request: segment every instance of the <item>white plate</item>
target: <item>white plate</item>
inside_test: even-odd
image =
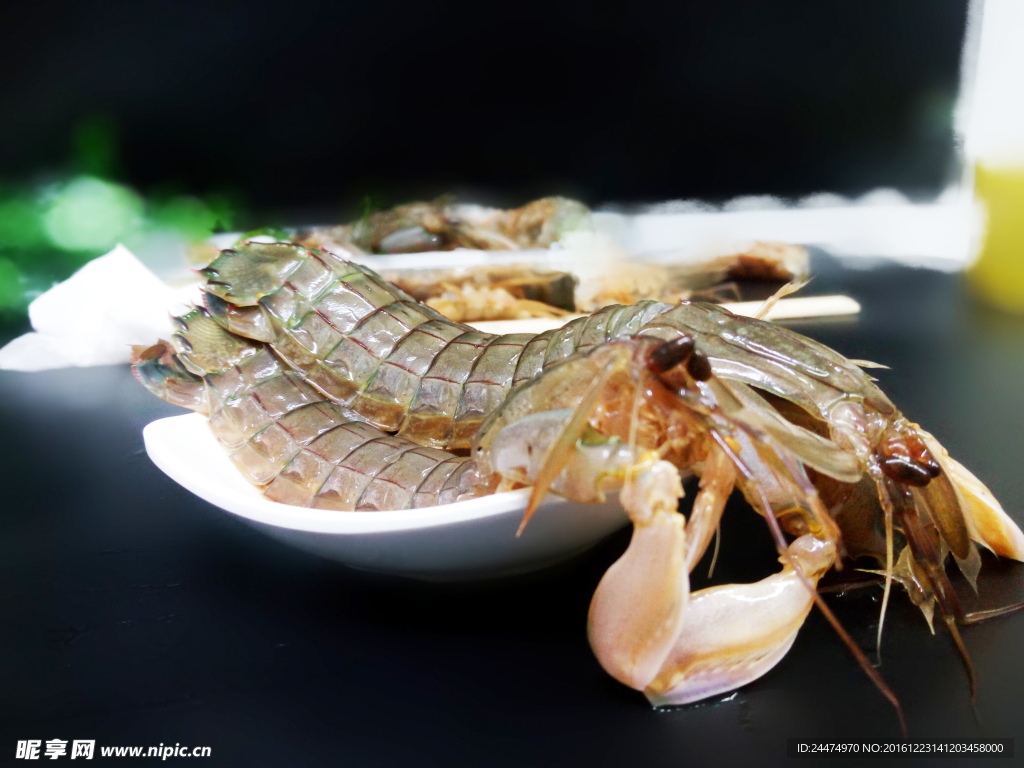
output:
[[[528,490],[514,491],[432,508],[386,512],[340,512],[290,506],[267,500],[239,474],[213,436],[203,415],[190,414],[158,420],[144,427],[144,443],[150,458],[165,474],[201,498],[240,517],[264,533],[296,547],[358,568],[430,580],[457,580],[510,575],[541,569],[581,552],[628,523],[616,497],[602,504],[578,504],[553,496],[544,501],[520,538],[515,535],[525,508]]]

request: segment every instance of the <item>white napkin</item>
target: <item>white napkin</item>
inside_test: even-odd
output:
[[[73,366],[89,366],[129,362],[131,344],[153,344],[160,338],[166,338],[171,331],[170,314],[180,314],[190,303],[199,301],[198,282],[179,288],[168,285],[151,272],[124,246],[118,245],[111,252],[88,263],[68,279],[36,298],[29,306],[29,317],[34,331],[15,339],[0,350],[0,369],[34,371]]]

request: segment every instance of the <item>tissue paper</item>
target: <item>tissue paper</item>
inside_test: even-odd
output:
[[[34,371],[73,366],[89,366],[129,362],[131,344],[152,344],[171,332],[170,315],[179,313],[200,297],[197,284],[174,289],[148,270],[125,246],[118,245],[111,252],[88,263],[68,279],[36,298],[29,306],[29,317],[34,331],[15,339],[0,350],[0,369]]]

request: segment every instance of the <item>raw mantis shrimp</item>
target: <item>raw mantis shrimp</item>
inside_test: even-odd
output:
[[[631,544],[598,585],[589,616],[589,640],[600,663],[615,679],[644,692],[654,704],[683,704],[736,688],[765,674],[785,655],[812,607],[818,605],[882,692],[898,707],[897,700],[815,591],[818,580],[846,557],[873,557],[884,579],[883,616],[893,580],[900,582],[931,624],[937,609],[965,662],[974,692],[973,671],[957,626],[1021,607],[965,614],[944,567],[948,553],[973,585],[981,563],[975,543],[1006,557],[1024,560],[1024,536],[983,484],[949,455],[933,437],[901,414],[856,362],[791,331],[701,303],[614,306],[545,334],[493,336],[444,319],[370,272],[330,253],[287,244],[251,244],[221,254],[206,270],[206,305],[180,318],[171,342],[136,351],[135,374],[158,396],[208,414],[215,434],[247,477],[275,501],[337,509],[394,509],[438,504],[520,486],[533,488],[524,524],[548,490],[579,501],[597,501],[616,489],[634,527]],[[707,548],[734,487],[766,519],[779,551],[783,571],[754,584],[713,587],[690,594],[689,573]],[[688,518],[678,513],[682,472],[699,474],[700,486]]]
[[[506,210],[454,203],[442,200],[409,204],[371,213],[353,224],[315,230],[301,234],[297,240],[302,246],[347,252],[353,254],[381,254],[410,253],[468,248],[486,250],[515,250],[535,248],[548,248],[567,232],[579,227],[589,216],[589,210],[581,202],[561,197],[537,199],[517,209]]]
[[[178,328],[172,339],[176,352],[165,342],[135,351],[134,371],[141,382],[163,399],[207,415],[213,433],[242,475],[272,500],[288,504],[340,510],[370,511],[435,506],[492,492],[494,487],[476,475],[472,460],[384,433],[364,422],[351,420],[344,410],[321,395],[280,362],[264,344],[231,334],[213,321],[207,311],[198,308],[174,320]]]
[[[482,420],[497,408],[514,386],[534,377],[545,367],[615,336],[636,333],[647,321],[669,307],[651,302],[608,309],[544,334],[486,334],[447,319],[434,310],[415,301],[365,267],[341,259],[328,252],[284,244],[253,244],[242,250],[225,252],[204,271],[208,311],[228,330],[264,343],[307,383],[366,422],[421,444],[449,450],[467,450]]]

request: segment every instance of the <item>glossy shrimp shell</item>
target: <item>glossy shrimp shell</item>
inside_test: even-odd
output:
[[[176,320],[179,330],[171,337],[176,353],[165,342],[136,352],[135,371],[140,380],[160,397],[208,415],[212,431],[242,475],[272,500],[292,505],[344,511],[378,511],[437,506],[493,492],[493,487],[480,479],[471,460],[387,434],[364,422],[352,420],[345,410],[305,383],[301,377],[286,367],[264,344],[232,335],[213,322],[204,310],[197,309]]]
[[[312,251],[290,244],[249,244],[236,251],[225,251],[206,270],[209,311],[230,331],[268,343],[271,349],[309,384],[368,423],[426,446],[466,450],[482,420],[496,409],[515,385],[530,379],[551,364],[619,335],[635,333],[651,318],[669,306],[646,302],[628,307],[614,307],[537,336],[528,334],[492,335],[446,319],[436,311],[417,302],[364,267],[340,259],[326,251]]]

